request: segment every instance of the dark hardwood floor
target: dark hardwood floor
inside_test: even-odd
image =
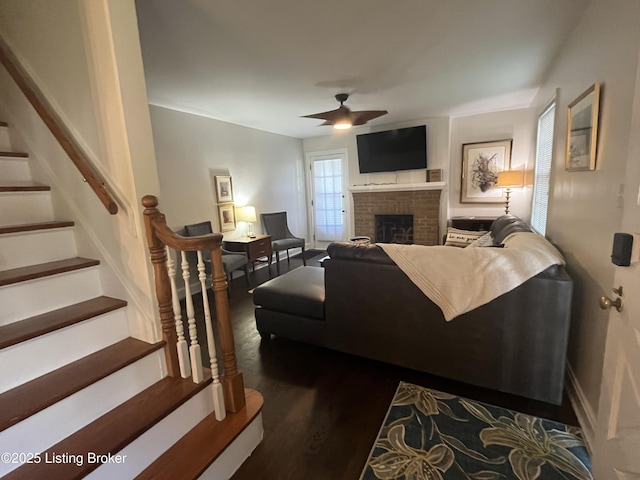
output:
[[[230,303],[239,370],[243,371],[245,386],[258,390],[264,397],[263,420],[265,438],[234,476],[234,480],[272,480],[303,479],[316,480],[358,479],[399,382],[405,381],[573,425],[578,425],[567,398],[560,407],[466,385],[415,371],[275,337],[270,340],[262,340],[256,330],[252,300],[243,277],[232,281]],[[267,268],[260,268],[255,274],[253,284],[259,284],[269,279]],[[290,265],[281,261],[281,274],[302,264],[301,258],[292,258]],[[318,258],[318,252],[309,252],[307,256]],[[318,262],[308,262],[316,267]]]

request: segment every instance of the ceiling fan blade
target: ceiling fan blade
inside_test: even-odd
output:
[[[357,111],[351,112],[352,120],[352,125],[356,126],[365,124],[369,121],[384,115],[389,112],[385,110],[370,110],[368,111]]]
[[[370,120],[377,118],[388,113],[386,110],[375,110],[357,111],[353,112],[343,104],[348,98],[348,94],[343,93],[336,95],[336,100],[340,102],[341,106],[337,109],[315,114],[306,115],[302,118],[308,118],[321,119],[326,121],[321,125],[331,125],[345,127],[352,125],[356,126],[365,124]]]
[[[337,109],[325,112],[302,116],[305,118],[310,118],[321,119],[326,120],[333,123],[334,122],[342,119],[351,114],[350,110],[346,107],[342,106]]]

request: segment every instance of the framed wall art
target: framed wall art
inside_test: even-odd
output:
[[[496,185],[499,171],[510,170],[512,139],[506,139],[477,143],[463,144],[462,153],[462,159],[461,190],[460,203],[504,203],[503,188],[492,188]]]
[[[565,167],[567,171],[575,171],[594,170],[596,165],[596,154],[598,127],[600,84],[596,83],[584,92],[568,106],[568,117],[566,162]]]
[[[232,231],[236,229],[236,223],[234,207],[233,203],[224,204],[218,205],[218,211],[220,226],[220,231],[225,232]]]
[[[233,198],[232,181],[231,176],[215,176],[215,186],[217,203],[224,203],[233,202]]]

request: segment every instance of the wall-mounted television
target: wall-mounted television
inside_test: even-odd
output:
[[[389,172],[404,170],[421,169],[427,168],[427,134],[426,125],[356,135],[360,173]]]

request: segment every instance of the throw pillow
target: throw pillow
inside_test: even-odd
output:
[[[479,237],[475,240],[466,246],[468,247],[482,247],[493,246],[493,239],[490,232],[488,232],[483,235]]]
[[[487,233],[486,231],[470,231],[457,229],[450,227],[447,230],[447,234],[444,246],[466,247],[474,241],[481,237]]]

